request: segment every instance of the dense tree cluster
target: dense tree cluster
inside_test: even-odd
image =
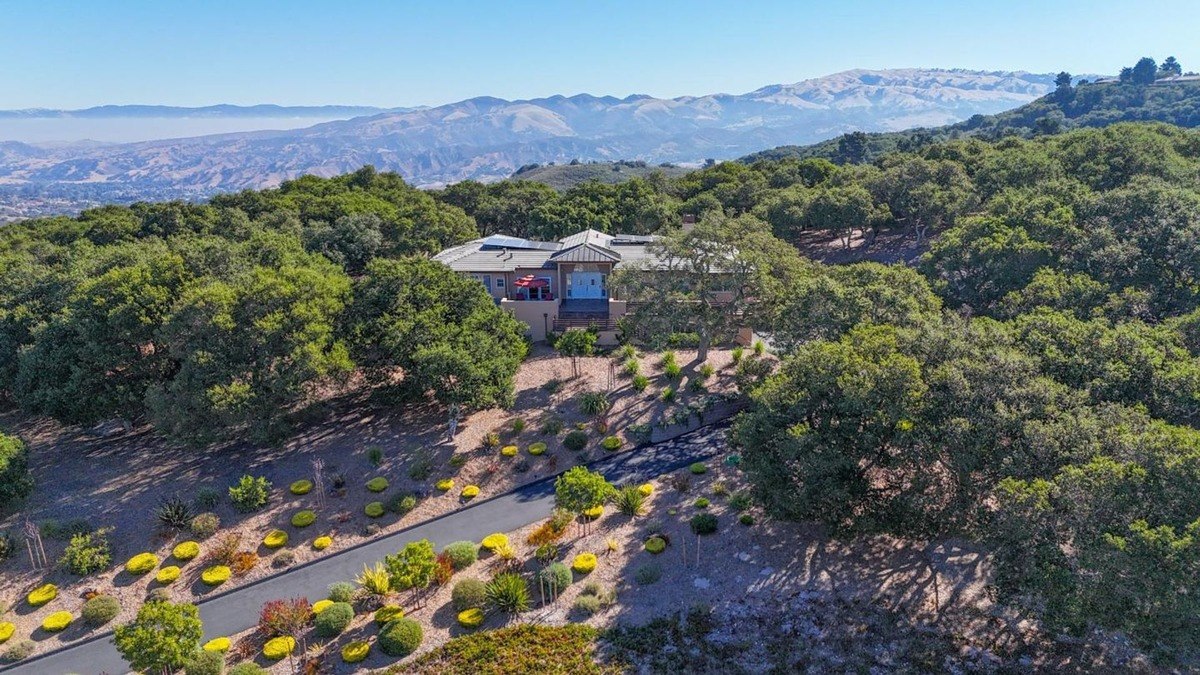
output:
[[[211,204],[163,203],[93,209],[73,218],[61,217],[29,221],[0,229],[0,390],[25,409],[83,425],[111,418],[146,418],[170,436],[201,442],[247,436],[256,441],[276,440],[285,430],[289,412],[306,400],[316,385],[336,383],[360,363],[373,374],[402,367],[404,390],[467,406],[490,406],[511,397],[511,377],[524,353],[520,326],[491,303],[483,289],[420,257],[476,236],[471,217],[390,175],[367,169],[333,179],[304,177],[275,189],[217,197]]]

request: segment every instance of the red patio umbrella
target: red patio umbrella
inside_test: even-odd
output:
[[[536,277],[532,275],[527,275],[515,281],[514,285],[524,288],[540,288],[549,286],[549,280],[545,278]]]

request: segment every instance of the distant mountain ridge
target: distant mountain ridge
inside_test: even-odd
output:
[[[286,106],[271,104],[260,104],[248,106],[218,104],[209,106],[191,107],[156,105],[105,105],[79,109],[55,109],[41,108],[0,110],[0,119],[45,119],[66,117],[92,119],[123,117],[128,118],[150,117],[161,118],[192,117],[354,117],[389,112],[411,110],[415,108],[384,108],[369,106],[328,105],[314,106]]]
[[[855,130],[885,131],[946,124],[1019,106],[1047,93],[1053,86],[1053,75],[1020,72],[912,69],[853,70],[791,84],[767,86],[745,94],[716,94],[663,99],[640,94],[622,98],[584,94],[511,101],[493,97],[479,97],[435,107],[381,113],[290,130],[250,132],[84,148],[49,148],[7,144],[0,148],[0,203],[37,198],[58,202],[130,201],[135,199],[202,198],[218,192],[271,186],[306,173],[328,176],[351,171],[365,164],[398,172],[417,185],[438,185],[469,178],[487,180],[505,178],[525,164],[585,160],[631,160],[684,163],[733,158],[768,147],[815,142]]]

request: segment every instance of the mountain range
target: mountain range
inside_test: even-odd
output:
[[[0,141],[0,208],[7,204],[9,216],[73,209],[93,203],[142,199],[197,198],[238,189],[267,187],[306,173],[327,176],[347,172],[366,164],[398,172],[415,185],[434,186],[465,179],[497,180],[530,163],[620,159],[680,163],[732,158],[779,145],[814,143],[852,130],[885,131],[946,124],[1017,107],[1051,91],[1054,77],[1048,74],[925,69],[853,70],[791,84],[767,86],[745,94],[715,94],[664,99],[639,94],[621,98],[585,94],[512,101],[486,96],[440,106],[387,111],[290,130],[244,132],[132,143],[45,145]],[[110,114],[114,109],[106,105],[86,114]],[[144,114],[160,108],[140,106],[130,113]]]

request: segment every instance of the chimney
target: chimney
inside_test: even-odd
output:
[[[693,229],[696,223],[696,218],[694,214],[684,214],[682,217],[682,231],[687,232]]]

